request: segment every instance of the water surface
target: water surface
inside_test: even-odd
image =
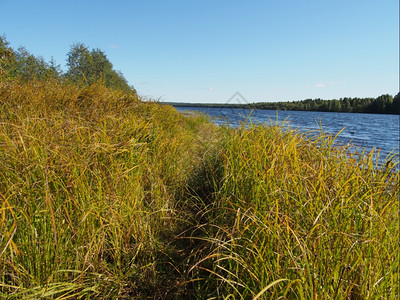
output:
[[[368,151],[374,149],[380,149],[380,157],[383,158],[393,151],[397,152],[397,160],[399,156],[400,128],[400,115],[371,114],[349,113],[319,112],[297,111],[250,110],[252,109],[224,108],[192,107],[175,107],[179,111],[196,111],[207,114],[211,117],[213,122],[218,125],[227,125],[235,127],[246,121],[254,123],[268,124],[276,122],[281,123],[304,132],[321,129],[326,133],[335,135],[343,129],[338,138],[338,143],[355,145],[354,149],[360,152],[364,149]]]

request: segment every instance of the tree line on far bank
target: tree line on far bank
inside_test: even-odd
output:
[[[330,100],[316,99],[309,99],[298,101],[276,102],[264,102],[240,104],[228,103],[224,104],[210,103],[166,103],[174,106],[195,107],[235,108],[263,109],[270,110],[282,110],[305,111],[341,112],[364,113],[395,114],[400,114],[400,92],[394,97],[388,94],[382,95],[376,98],[343,98]]]
[[[120,71],[116,71],[104,52],[99,49],[94,49],[90,50],[87,46],[81,43],[74,43],[67,54],[67,69],[64,73],[61,66],[56,63],[52,57],[49,62],[45,61],[43,57],[38,57],[32,54],[24,47],[19,47],[16,51],[11,47],[5,36],[0,36],[0,80],[5,80],[16,79],[25,81],[34,80],[46,80],[53,79],[65,82],[70,82],[89,85],[101,81],[108,87],[129,92],[137,93],[133,86],[130,86]]]
[[[284,102],[268,102],[248,104],[248,106],[259,109],[284,110],[313,111],[336,112],[370,113],[389,114],[400,114],[400,92],[394,97],[388,94],[382,95],[376,98],[345,98],[329,100],[317,99],[308,99],[300,101]]]

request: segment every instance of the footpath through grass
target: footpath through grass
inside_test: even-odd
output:
[[[134,95],[108,89],[100,84],[84,87],[60,84],[56,81],[21,83],[11,81],[0,83],[0,293],[1,298],[94,299],[348,299],[398,298],[399,293],[399,180],[398,161],[391,157],[379,167],[375,165],[371,154],[350,158],[345,149],[334,148],[332,138],[324,135],[313,140],[278,126],[252,126],[235,130],[215,127],[202,116],[182,116],[173,107],[143,102]]]
[[[333,148],[334,137],[322,135],[312,140],[308,139],[294,131],[286,131],[280,126],[254,126],[235,130],[228,130],[223,137],[224,142],[220,155],[221,179],[216,187],[213,200],[204,211],[202,217],[209,221],[199,229],[203,232],[203,237],[210,245],[206,256],[192,268],[207,271],[209,276],[198,284],[199,289],[210,292],[204,298],[257,299],[396,299],[399,295],[399,172],[392,168],[398,163],[394,155],[383,159],[383,167],[378,167],[371,152],[357,158],[344,148]]]

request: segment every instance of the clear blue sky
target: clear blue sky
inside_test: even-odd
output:
[[[170,1],[140,0],[124,1],[50,0],[20,1],[0,0],[0,35],[5,34],[13,47],[25,46],[31,53],[49,60],[52,56],[65,69],[66,55],[73,42],[82,42],[90,48],[100,48],[105,52],[116,70],[120,70],[141,95],[167,101],[190,102],[226,102],[237,90],[250,102],[299,100],[308,98],[375,97],[385,93],[396,95],[399,89],[399,0],[280,0],[244,1],[226,0]]]

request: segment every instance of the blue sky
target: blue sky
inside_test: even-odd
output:
[[[285,0],[241,1],[229,0],[167,1],[143,0],[121,1],[50,0],[20,1],[0,0],[0,35],[4,34],[13,47],[25,46],[31,53],[50,60],[51,56],[65,69],[66,55],[74,42],[82,42],[90,48],[100,48],[105,52],[116,70],[120,70],[142,96],[166,101],[189,102],[225,102],[236,92],[240,92],[249,102],[302,100],[308,98],[374,97],[387,93],[394,95],[399,91],[399,0],[301,0]]]

